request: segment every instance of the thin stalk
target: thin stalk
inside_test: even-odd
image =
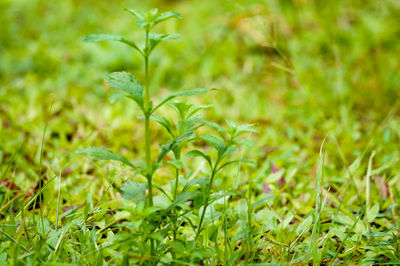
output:
[[[173,198],[176,199],[178,186],[179,178],[179,169],[176,169],[175,176],[175,181],[174,194]]]
[[[250,177],[249,182],[249,187],[247,200],[248,210],[247,208],[248,222],[248,251],[246,255],[245,264],[246,266],[249,262],[249,260],[251,260],[252,251],[253,247],[252,242],[253,241],[252,236],[253,232],[252,231],[252,211],[253,213],[252,204],[252,192],[251,194],[252,189],[253,181],[252,177]]]
[[[180,171],[177,167],[175,174],[175,182],[174,193],[174,197],[172,198],[176,199],[178,187],[179,179],[179,175]],[[176,155],[176,160],[180,160],[180,148]]]
[[[149,80],[149,60],[148,47],[149,31],[150,30],[146,29],[146,46],[144,55],[145,67],[145,86],[144,99],[145,113],[144,111],[145,119],[145,141],[146,163],[147,172],[148,190],[148,202],[149,206],[153,206],[152,182],[152,169],[151,158],[150,135],[150,131],[149,127],[150,117],[150,110],[151,108],[150,103]]]
[[[175,182],[173,198],[175,200],[177,196],[178,185],[179,179],[179,174],[180,172],[178,168],[177,167],[175,174]],[[175,220],[174,224],[173,237],[175,241],[176,239],[178,227],[178,222],[179,224],[178,218],[178,214],[176,209],[174,207],[174,213],[176,216],[176,222]],[[179,148],[178,151],[175,156],[176,159],[179,160],[180,160],[180,157],[181,153]]]
[[[204,219],[205,213],[208,206],[210,196],[210,192],[213,181],[213,180],[215,176],[216,171],[215,170],[217,165],[215,165],[213,169],[211,174],[209,186],[208,186],[205,199],[205,205],[204,205],[200,220],[198,228],[196,233],[195,240],[198,238],[201,231],[202,226]]]
[[[5,178],[7,173],[9,169],[13,163],[15,159],[17,154],[18,154],[22,147],[23,143],[22,142],[16,151],[15,151],[7,165],[6,169],[5,170],[2,174],[1,179],[0,177],[0,182],[2,182],[4,178]]]
[[[56,220],[56,231],[58,231],[59,214],[60,205],[61,189],[61,169],[60,172],[58,182],[58,190],[57,203]]]
[[[148,44],[149,38],[149,29],[146,29],[145,40],[144,60],[145,66],[145,80],[144,103],[145,128],[145,142],[146,164],[146,168],[147,172],[146,176],[148,185],[148,206],[152,207],[153,205],[152,179],[152,171],[151,156],[150,133],[150,129],[149,125],[151,112],[150,98],[149,81],[149,42]],[[151,257],[154,253],[154,240],[150,238],[150,251]]]
[[[224,259],[225,265],[228,265],[228,255],[229,257],[228,250],[228,246],[230,250],[230,246],[228,236],[227,219],[227,203],[225,195],[224,198]],[[224,193],[226,196],[226,190],[224,187]]]
[[[201,229],[203,222],[206,210],[207,209],[210,195],[210,193],[214,178],[216,174],[220,169],[218,168],[220,161],[224,158],[219,156],[218,157],[213,167],[211,164],[211,173],[209,185],[207,190],[205,199],[205,203],[201,216],[198,229],[195,238],[196,241],[201,231]],[[222,153],[220,154],[224,154],[224,153],[229,146],[231,145],[232,141],[231,139],[228,144],[229,145],[226,145]]]
[[[148,191],[148,203],[150,207],[153,206],[152,184],[152,176],[151,155],[150,144],[150,140],[149,131],[150,133],[149,126],[149,116],[146,115],[145,120],[145,135],[146,155],[146,163],[147,171]]]

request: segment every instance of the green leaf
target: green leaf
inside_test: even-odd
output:
[[[161,145],[162,150],[161,151],[158,157],[157,162],[160,162],[167,153],[172,150],[176,147],[178,146],[190,137],[194,135],[195,134],[191,131],[186,131],[188,132],[184,132],[181,136],[179,136],[173,140],[165,144]]]
[[[193,179],[192,179],[187,182],[182,189],[182,192],[188,191],[190,189],[192,191],[193,191],[192,187],[198,188],[199,187],[205,189],[207,186],[209,182],[209,179],[204,177],[201,178]]]
[[[183,133],[183,134],[179,136],[175,139],[175,143],[178,145],[184,142],[189,138],[195,137],[194,136],[194,132],[190,130],[187,131]]]
[[[192,107],[189,111],[187,115],[187,118],[189,118],[196,114],[198,112],[204,109],[205,109],[209,108],[213,106],[212,104],[208,105],[196,105],[192,106]]]
[[[349,167],[348,169],[349,171],[347,172],[351,175],[353,175],[357,169],[361,166],[361,163],[362,157],[358,157],[358,159],[357,157]]]
[[[171,123],[165,117],[156,115],[151,115],[150,118],[150,120],[158,123],[166,129],[170,135],[174,138],[174,136]]]
[[[136,23],[140,28],[144,28],[149,27],[150,24],[146,20],[146,15],[142,12],[137,10],[125,8],[126,12],[127,11],[136,17]]]
[[[379,213],[380,207],[378,202],[376,202],[373,206],[372,208],[368,208],[367,211],[366,215],[367,217],[367,221],[369,222],[373,222],[376,217]]]
[[[123,93],[114,93],[109,96],[109,101],[112,105],[113,104],[117,101],[123,98],[127,97],[127,94]]]
[[[169,101],[176,97],[189,96],[197,95],[207,93],[208,91],[208,89],[204,88],[197,88],[193,89],[187,90],[169,95],[162,100],[152,111],[153,112]]]
[[[179,34],[166,34],[150,33],[148,37],[148,46],[147,55],[149,55],[160,42],[173,39],[178,39],[180,38]]]
[[[173,140],[165,144],[162,144],[161,146],[161,150],[159,155],[157,159],[157,162],[160,162],[171,149],[173,148],[174,144],[174,140]]]
[[[258,131],[257,130],[253,128],[256,124],[247,124],[243,125],[240,125],[235,128],[235,131],[234,136],[238,136],[245,133],[258,133]]]
[[[202,123],[215,129],[216,129],[219,134],[222,138],[224,138],[224,134],[227,130],[223,127],[219,125],[216,123],[205,120],[198,118],[198,120]]]
[[[139,81],[137,80],[135,76],[130,73],[122,71],[123,72],[114,72],[108,75],[106,79],[106,80],[110,87],[114,88],[115,89],[124,91],[128,93],[127,97],[131,98],[132,99],[143,109],[143,88]]]
[[[226,120],[227,126],[228,124],[229,129],[236,129],[237,127],[236,123],[234,121],[230,120]]]
[[[197,248],[191,252],[191,256],[197,258],[201,260],[205,260],[212,257],[215,254],[213,249],[209,248]]]
[[[166,161],[165,163],[170,165],[177,169],[179,169],[183,168],[183,162],[180,160],[169,160],[171,161]]]
[[[151,238],[158,241],[162,242],[164,239],[163,234],[162,236],[161,232],[154,232],[150,234],[149,237],[150,238]]]
[[[167,242],[176,254],[185,254],[186,250],[185,243],[184,241],[177,239],[179,240],[171,241]]]
[[[188,157],[192,157],[190,158],[197,157],[203,157],[208,163],[210,167],[211,168],[212,168],[212,164],[210,156],[206,155],[206,154],[199,150],[193,150],[189,152],[185,155]]]
[[[228,146],[226,149],[222,150],[221,154],[220,155],[221,160],[227,156],[233,153],[238,151],[238,149],[236,147],[232,146]]]
[[[154,26],[161,22],[162,22],[171,18],[176,18],[181,19],[182,17],[181,15],[175,12],[168,11],[170,12],[164,12],[159,15],[155,17],[154,22]]]
[[[255,145],[254,141],[249,138],[244,138],[237,141],[237,143],[241,145],[243,145],[249,148],[255,147],[253,146]]]
[[[252,204],[252,208],[253,210],[258,208],[271,200],[275,198],[274,197],[273,195],[269,195],[267,196],[266,196],[257,201]]]
[[[174,12],[164,12],[160,14],[158,14],[158,10],[159,9],[155,8],[145,13],[137,10],[131,9],[124,9],[136,17],[136,23],[139,27],[148,29],[149,30],[153,27],[159,23],[160,23],[171,18],[181,18],[181,17],[178,13]]]
[[[182,130],[186,131],[190,130],[193,131],[199,128],[200,127],[204,126],[204,125],[201,121],[196,118],[198,117],[192,117],[186,120],[182,123],[182,121],[181,120],[178,126],[178,128],[180,131],[182,127]]]
[[[163,163],[161,162],[154,162],[156,163],[152,163],[152,171],[151,175],[153,175],[154,172],[158,169],[162,167],[163,167]]]
[[[169,209],[171,209],[178,205],[187,201],[195,198],[201,194],[201,192],[199,191],[195,191],[191,192],[183,192],[179,194],[176,198],[171,204],[168,208]]]
[[[199,139],[201,139],[205,141],[215,148],[216,148],[217,151],[220,152],[225,148],[225,142],[219,138],[213,135],[209,134],[206,134],[199,137]]]
[[[265,177],[265,182],[270,183],[274,183],[278,181],[280,179],[281,179],[285,172],[285,169],[280,169],[280,170],[276,172],[272,172],[272,173]]]
[[[174,109],[181,119],[185,119],[186,114],[188,111],[193,105],[193,104],[186,103],[182,102],[170,102],[169,105]]]
[[[110,160],[119,161],[134,168],[136,168],[135,167],[132,162],[131,163],[128,159],[121,155],[117,153],[110,151],[107,149],[103,147],[90,147],[88,148],[80,149],[75,151],[74,153],[80,155],[84,155],[93,157],[100,160]]]
[[[135,49],[140,53],[143,54],[143,53],[138,47],[135,43],[121,36],[113,34],[90,34],[85,37],[83,41],[88,42],[97,42],[112,41],[116,41],[124,43]]]
[[[169,200],[170,201],[172,201],[172,199],[164,189],[160,186],[156,184],[153,184],[153,188],[157,189],[165,195]]]
[[[248,163],[255,164],[255,162],[247,159],[237,159],[239,160],[234,160],[227,162],[221,166],[219,167],[217,171],[218,171],[224,168],[229,165],[237,163]]]
[[[232,138],[234,138],[242,134],[247,133],[258,133],[258,131],[253,128],[255,125],[256,124],[251,124],[239,125],[239,126],[234,122],[230,120],[226,120],[229,130],[229,132]]]
[[[155,20],[154,19],[156,16],[158,12],[158,8],[154,8],[147,12],[148,15],[150,15],[151,20]]]
[[[123,183],[121,190],[121,194],[123,198],[133,201],[135,203],[145,202],[146,198],[145,191],[146,193],[147,184],[145,183],[136,182],[131,180],[128,180]]]
[[[310,215],[300,223],[297,227],[295,231],[296,235],[300,235],[301,234],[307,230],[309,230],[311,227],[313,219],[312,215]]]

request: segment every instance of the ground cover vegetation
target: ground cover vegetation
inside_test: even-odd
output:
[[[368,265],[400,263],[399,212],[400,189],[399,156],[399,109],[400,79],[398,55],[400,51],[400,4],[396,1],[299,1],[295,0],[251,1],[90,1],[4,0],[0,5],[0,265],[68,264],[99,265],[267,265],[271,264],[292,265]]]

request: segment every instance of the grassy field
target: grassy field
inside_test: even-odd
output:
[[[246,265],[400,265],[400,163],[399,159],[400,131],[400,1],[344,0],[329,1],[291,0],[185,1],[179,0],[121,1],[66,0],[62,1],[26,0],[0,0],[0,265]],[[207,106],[196,114],[206,121],[191,142],[173,149],[157,164],[147,164],[147,153],[153,162],[171,138],[162,125],[150,121],[149,136],[145,131],[146,114],[133,102],[123,99],[111,104],[110,97],[115,91],[112,81],[104,82],[108,74],[117,71],[131,72],[149,89],[153,106],[169,94],[195,88],[217,88],[204,94],[177,98],[156,111],[173,123],[173,130],[180,132],[176,112],[177,101]],[[154,32],[180,34],[180,40],[170,40],[157,46],[150,58],[147,82],[143,61],[138,52],[119,42],[88,43],[83,41],[88,34],[110,33],[122,35],[142,45],[143,31],[135,24],[136,18],[123,9],[177,11],[183,19],[173,18],[156,26]],[[235,139],[238,149],[224,160],[242,160],[217,171],[212,167],[218,165],[219,149],[234,144],[220,140],[239,128],[228,121],[241,125],[255,124],[252,129],[244,130],[244,139]],[[116,161],[98,160],[112,155],[81,150],[93,146],[101,146],[122,155],[135,165],[134,169],[122,163],[124,159],[113,157]],[[212,166],[203,157],[209,156]],[[149,190],[149,178],[154,187]]]

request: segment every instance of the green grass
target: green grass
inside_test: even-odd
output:
[[[0,3],[0,168],[0,264],[36,264],[51,263],[90,264],[158,264],[252,265],[266,263],[295,265],[310,264],[391,265],[400,263],[399,216],[400,187],[399,140],[399,108],[400,80],[398,55],[400,51],[400,5],[395,1],[243,1],[148,1],[146,5],[141,1],[45,1],[7,0]],[[218,88],[209,94],[191,99],[193,103],[214,106],[200,113],[204,119],[223,125],[226,118],[242,124],[257,124],[258,133],[249,135],[255,144],[251,147],[241,146],[239,157],[254,160],[257,166],[242,164],[226,168],[215,177],[201,232],[196,240],[196,234],[201,214],[198,201],[184,201],[180,203],[188,212],[178,218],[186,221],[179,226],[172,216],[156,216],[158,211],[124,198],[124,184],[146,182],[146,178],[123,164],[86,159],[72,152],[88,146],[104,146],[134,161],[145,160],[145,139],[139,110],[126,100],[110,105],[107,100],[113,91],[104,81],[108,73],[125,70],[135,74],[139,80],[145,80],[141,58],[126,46],[113,43],[93,44],[81,42],[86,35],[94,33],[117,33],[135,40],[142,38],[129,14],[122,10],[127,7],[142,10],[157,7],[162,11],[178,11],[183,18],[160,25],[156,32],[180,33],[182,41],[161,45],[152,55],[150,72],[154,101],[158,102],[170,93],[198,87]],[[208,165],[199,158],[192,159],[184,156],[185,170],[178,175],[180,191],[188,181],[210,176]],[[173,167],[165,167],[154,173],[153,182],[169,195],[174,195],[177,174]],[[151,151],[154,155],[169,137],[159,125],[151,123]],[[154,189],[154,208],[166,208],[167,199],[159,189]],[[154,214],[152,222],[162,221],[158,226],[159,234],[143,226],[149,219]],[[212,148],[204,141],[195,144],[207,152]],[[163,108],[163,115],[173,120],[175,113]],[[150,254],[148,236],[154,240],[155,252]],[[214,133],[213,128],[200,128],[200,134]]]

